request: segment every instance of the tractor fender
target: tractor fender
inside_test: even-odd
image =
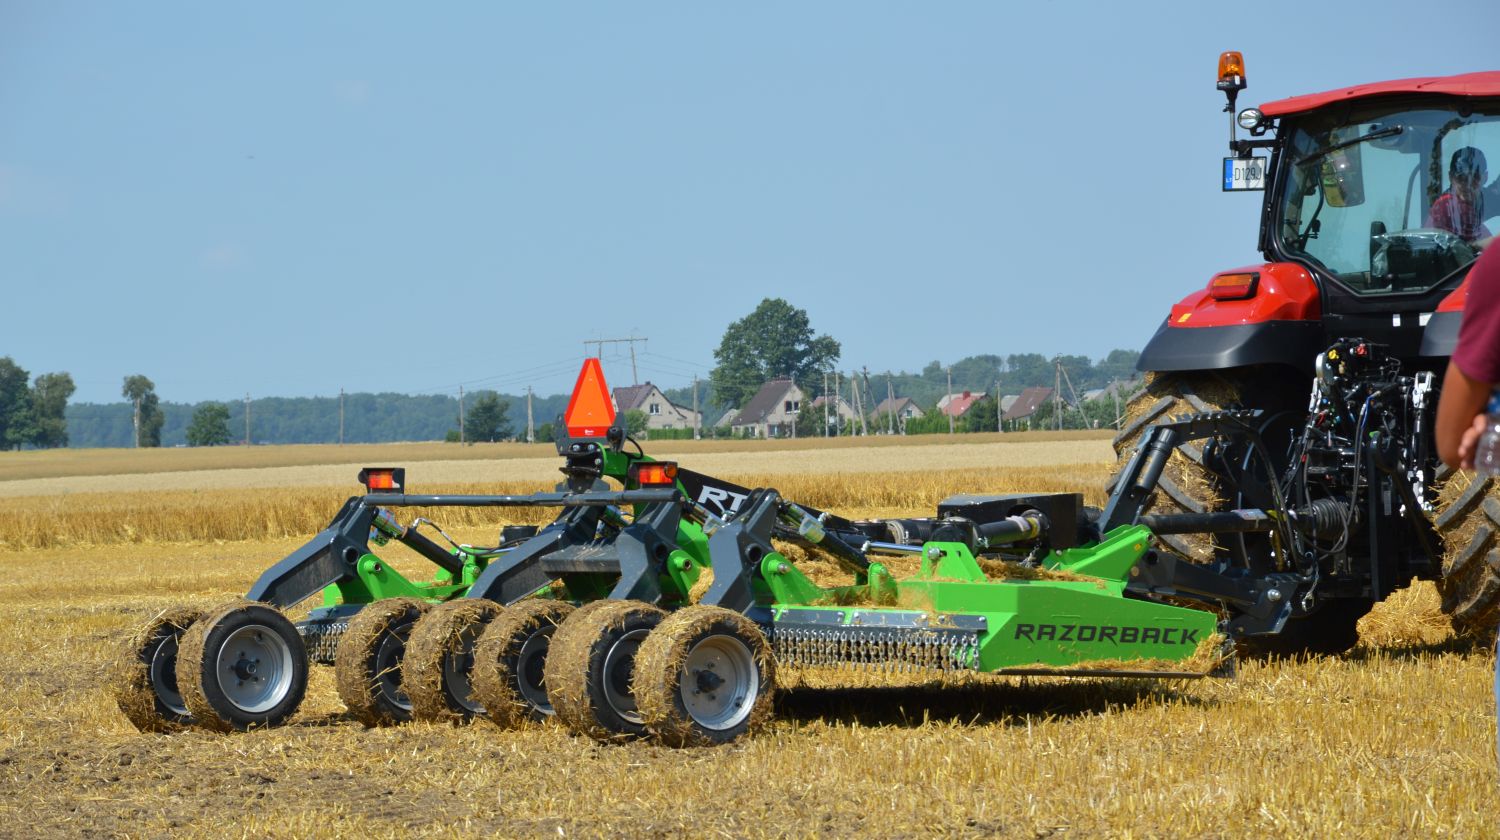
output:
[[[1419,354],[1428,357],[1450,357],[1456,346],[1467,294],[1468,277],[1462,283],[1442,300],[1430,317],[1423,331]]]
[[[1274,321],[1265,323],[1188,329],[1174,326],[1169,321],[1162,324],[1139,356],[1137,370],[1162,372],[1208,370],[1257,365],[1284,365],[1311,374],[1313,360],[1326,344],[1324,328],[1319,322]]]
[[[1137,368],[1144,371],[1186,371],[1269,364],[1282,364],[1310,372],[1313,357],[1324,348],[1325,330],[1321,318],[1321,300],[1317,283],[1307,269],[1295,263],[1277,262],[1244,267],[1217,273],[1207,286],[1176,303],[1140,356]],[[1211,293],[1217,281],[1235,276],[1252,275],[1249,293],[1236,299],[1220,299]]]

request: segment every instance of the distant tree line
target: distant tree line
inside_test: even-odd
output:
[[[247,403],[239,400],[186,403],[161,402],[150,379],[141,375],[125,377],[121,393],[127,402],[67,404],[75,388],[68,373],[43,374],[32,383],[28,373],[7,357],[0,359],[0,448],[49,447],[211,446],[247,440],[252,443],[364,443],[429,440],[495,441],[526,435],[526,398],[479,390],[468,395],[462,408],[452,395],[349,394],[341,397],[259,398]],[[933,360],[917,373],[839,369],[840,343],[814,331],[806,312],[779,298],[767,298],[748,316],[730,324],[714,354],[718,363],[696,395],[690,387],[662,389],[678,405],[698,407],[708,434],[728,410],[742,408],[767,380],[791,377],[801,386],[808,402],[835,391],[852,404],[852,380],[859,383],[862,409],[869,415],[887,395],[910,398],[929,414],[945,393],[985,392],[963,420],[964,431],[994,428],[1000,395],[1017,394],[1029,387],[1055,385],[1061,370],[1076,394],[1134,376],[1138,352],[1117,349],[1096,363],[1079,354],[1051,357],[1033,353],[971,356],[946,364]],[[570,395],[533,398],[537,441],[549,440]],[[797,433],[819,433],[821,412],[803,411]],[[906,426],[909,432],[945,430],[947,419],[939,417]],[[1035,415],[1035,422],[1047,424],[1053,411],[1049,404]],[[1082,414],[1063,423],[1091,425],[1097,418]],[[645,416],[625,418],[631,426],[644,428]]]
[[[456,396],[353,393],[344,396],[344,442],[353,443],[435,440],[458,439],[459,402]],[[250,434],[252,443],[337,443],[339,439],[339,396],[323,397],[267,397],[250,401]],[[245,439],[245,402],[241,400],[194,403],[158,402],[154,407],[161,415],[157,443],[143,439],[143,445],[212,445],[222,439],[216,432],[223,428],[232,444]],[[117,403],[79,403],[66,406],[66,425],[71,447],[129,447],[133,445],[134,402]],[[470,441],[524,437],[526,429],[526,395],[513,396],[480,391],[465,396],[465,438]],[[533,398],[533,418],[538,427],[555,419],[566,407],[568,395]],[[188,439],[196,414],[207,407],[211,412],[199,429],[209,437]],[[489,419],[498,411],[500,420],[489,426]],[[549,440],[538,431],[538,440]]]
[[[69,446],[69,431],[65,416],[67,401],[76,388],[71,377],[67,372],[41,374],[31,381],[29,372],[17,365],[10,356],[0,357],[0,451],[27,447],[48,448]]]

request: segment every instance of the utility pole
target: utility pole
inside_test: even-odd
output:
[[[1072,404],[1079,409],[1082,415],[1082,402],[1079,397],[1069,375],[1066,370],[1061,364],[1059,355],[1058,360],[1058,370],[1063,382],[1068,385],[1069,390],[1071,397]]]
[[[531,386],[527,386],[527,430],[526,439],[528,443],[534,443],[535,439],[533,409],[533,390]]]
[[[1114,426],[1117,431],[1121,428],[1121,418],[1119,398],[1119,380],[1116,380],[1111,387],[1114,405]]]
[[[1060,357],[1054,356],[1055,373],[1054,396],[1054,424],[1055,430],[1061,430],[1060,394],[1061,378],[1061,370]]]
[[[342,446],[345,442],[345,390],[341,387],[339,399],[339,445]]]
[[[464,393],[463,387],[459,385],[459,411],[460,441],[461,445],[466,443],[465,424],[465,416]]]
[[[133,418],[134,447],[139,448],[140,444],[141,406],[141,399],[137,396],[133,401],[134,405]]]
[[[952,406],[953,386],[952,387],[951,365],[946,368],[947,378],[947,402],[944,413],[948,415],[949,435],[955,434],[955,423]]]
[[[851,389],[854,395],[855,401],[855,409],[859,416],[861,436],[868,436],[868,426],[864,402],[864,397],[859,386],[859,376],[851,374]],[[868,391],[867,385],[864,391]]]
[[[823,436],[827,437],[829,433],[829,410],[830,400],[828,392],[828,371],[824,370],[823,375],[822,389],[824,404],[824,419]]]
[[[853,409],[858,417],[860,413],[860,396],[858,392],[857,379],[856,377],[851,376],[850,384],[851,386],[851,397]],[[851,436],[859,434],[855,425],[851,420]]]
[[[1001,402],[1000,381],[997,379],[994,392],[996,405],[997,417],[997,432],[1003,432],[1003,412],[1001,408]]]
[[[887,376],[887,387],[888,395],[886,403],[887,407],[888,425],[888,434],[894,435],[895,431],[895,420],[893,386],[889,373]]]
[[[840,372],[834,370],[834,387],[835,399],[841,401],[842,399],[842,381]],[[836,411],[834,417],[835,436],[841,436],[842,430],[842,419]]]
[[[863,381],[863,392],[866,399],[874,398],[871,390],[867,366],[862,367]],[[865,427],[865,415],[868,412],[862,412],[862,427]],[[868,430],[865,428],[865,434],[868,435]],[[873,410],[873,405],[870,409]]]
[[[640,385],[637,370],[635,347],[636,342],[644,343],[650,339],[639,337],[628,338],[583,340],[586,350],[589,345],[596,345],[596,357],[602,356],[602,348],[604,344],[614,344],[625,343],[629,345],[632,368],[633,385]]]
[[[244,442],[247,446],[251,444],[251,421],[250,417],[251,409],[251,401],[248,391],[245,398],[245,438]]]
[[[698,378],[695,373],[693,380],[692,391],[692,400],[693,420],[694,424],[693,431],[693,439],[697,440],[701,439],[701,416],[699,408],[698,395]]]

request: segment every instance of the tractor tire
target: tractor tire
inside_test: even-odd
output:
[[[1285,421],[1305,414],[1307,384],[1267,371],[1157,373],[1150,374],[1145,388],[1127,405],[1126,422],[1113,442],[1122,472],[1148,427],[1156,423],[1184,414],[1233,408],[1266,409],[1264,436],[1291,430]],[[1334,599],[1318,605],[1311,613],[1290,618],[1280,634],[1242,638],[1237,646],[1248,655],[1278,657],[1305,654],[1339,654],[1352,648],[1358,642],[1357,621],[1371,609],[1372,602],[1362,599]],[[1158,490],[1145,509],[1151,513],[1208,512],[1224,506],[1219,476],[1204,463],[1203,450],[1197,441],[1177,447],[1162,474]],[[1156,536],[1161,546],[1195,563],[1212,562],[1217,548],[1211,534]],[[1274,455],[1279,455],[1283,439],[1267,440]],[[1121,476],[1117,471],[1106,488],[1111,492]]]
[[[1500,620],[1500,514],[1500,481],[1470,472],[1454,472],[1440,491],[1434,525],[1444,542],[1444,554],[1438,586],[1442,607],[1458,633],[1469,635],[1493,635]]]
[[[645,638],[637,654],[632,686],[642,719],[650,733],[660,742],[671,747],[713,746],[732,742],[766,723],[772,717],[775,680],[775,658],[761,629],[745,616],[721,607],[690,606],[669,616]]]
[[[176,664],[181,636],[204,615],[200,609],[180,607],[159,613],[133,636],[114,676],[112,692],[119,707],[129,721],[140,731],[161,733],[179,731],[194,723],[191,714],[184,703],[177,683]]]
[[[198,725],[214,731],[225,732],[281,725],[298,709],[306,690],[309,662],[301,636],[292,623],[277,609],[261,602],[239,601],[219,607],[191,625],[181,638],[175,672],[185,705]]]
[[[486,711],[474,693],[471,681],[475,644],[486,626],[503,612],[500,605],[486,599],[461,598],[431,607],[417,623],[409,637],[403,662],[403,686],[411,701],[413,718],[420,721],[462,723]]]
[[[1233,380],[1212,372],[1148,373],[1145,387],[1127,403],[1124,424],[1112,442],[1119,466],[1105,489],[1112,491],[1146,431],[1155,423],[1168,421],[1180,415],[1219,410],[1231,407],[1239,399],[1239,389]],[[1144,510],[1149,514],[1200,513],[1215,510],[1223,501],[1218,492],[1218,478],[1203,464],[1203,453],[1197,441],[1177,447],[1162,472],[1157,491]],[[1160,535],[1156,539],[1167,549],[1197,564],[1213,561],[1215,548],[1212,536],[1205,534]]]
[[[574,731],[604,742],[627,740],[648,734],[630,688],[637,651],[651,630],[660,624],[666,614],[656,607],[637,601],[594,601],[575,611],[554,633],[544,668],[545,685],[557,718]]]
[[[347,630],[340,636],[335,657],[335,681],[338,694],[352,716],[369,727],[390,725],[412,720],[412,704],[402,685],[402,665],[410,635],[427,608],[426,602],[417,598],[391,598],[366,605],[350,620]]]
[[[528,720],[541,720],[555,713],[547,694],[544,669],[551,641],[557,629],[576,609],[569,603],[545,599],[532,599],[513,605],[486,627],[475,647],[472,680],[475,694],[484,707],[490,720],[503,729],[517,728]]]

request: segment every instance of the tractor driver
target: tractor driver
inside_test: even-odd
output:
[[[1486,214],[1485,202],[1486,193],[1494,193],[1500,185],[1500,179],[1495,184],[1486,186],[1488,176],[1485,156],[1479,148],[1466,146],[1456,150],[1451,156],[1449,170],[1449,189],[1437,198],[1430,209],[1428,226],[1448,231],[1479,247],[1486,246],[1493,233],[1483,224]]]

